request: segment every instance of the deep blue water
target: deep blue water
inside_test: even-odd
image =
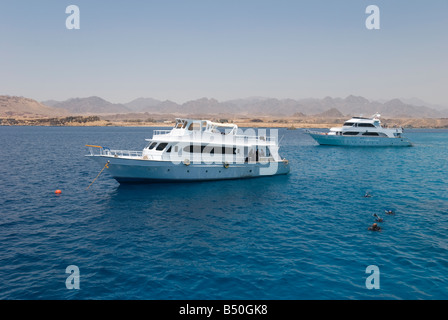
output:
[[[291,172],[288,176],[212,182],[141,185],[119,185],[105,171],[87,192],[86,188],[101,169],[85,157],[87,143],[122,149],[141,150],[152,133],[151,128],[79,127],[0,127],[0,299],[315,299],[448,299],[448,164],[448,130],[407,130],[406,134],[417,146],[410,148],[352,148],[319,146],[301,130],[280,129],[281,145],[280,155],[290,160]],[[68,290],[65,285],[68,265],[77,265],[80,271],[80,290]],[[366,289],[366,268],[374,264],[380,269],[380,289]],[[366,230],[374,221],[374,212],[383,217],[382,232],[373,232]],[[395,216],[385,216],[385,209],[395,209]],[[60,196],[53,194],[56,189],[63,190]],[[373,194],[371,198],[363,197],[366,192]]]

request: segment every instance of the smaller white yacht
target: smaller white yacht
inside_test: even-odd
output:
[[[403,136],[403,128],[386,128],[381,125],[380,114],[376,114],[369,118],[361,117],[353,117],[344,123],[342,127],[337,127],[331,128],[329,132],[326,133],[306,130],[309,135],[321,145],[346,146],[412,146],[412,142]]]

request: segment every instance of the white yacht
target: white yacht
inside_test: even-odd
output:
[[[270,136],[255,134],[254,129],[248,129],[244,135],[236,124],[225,124],[204,120],[183,119],[177,118],[172,130],[154,130],[152,139],[146,139],[148,145],[141,151],[117,150],[95,145],[86,145],[90,150],[89,157],[97,162],[105,169],[119,182],[196,181],[247,178],[278,175],[290,173],[290,166],[288,160],[281,158],[278,153],[277,136]]]
[[[334,127],[327,133],[305,130],[309,135],[321,145],[348,146],[412,146],[412,142],[403,136],[403,128],[388,128],[382,127],[379,114],[376,114],[369,118],[359,117],[353,117],[344,123],[342,127]]]

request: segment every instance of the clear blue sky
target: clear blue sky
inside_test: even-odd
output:
[[[123,103],[139,97],[151,97],[164,100],[169,99],[180,103],[203,97],[211,97],[221,100],[258,96],[281,98],[331,97],[345,97],[350,94],[361,95],[370,99],[389,99],[399,97],[418,97],[429,102],[448,105],[448,0],[442,0],[387,0],[347,0],[335,1],[307,0],[157,0],[152,1],[54,0],[0,0],[0,94],[27,96],[41,101],[49,99],[63,100],[74,97],[100,96],[112,102]],[[380,8],[381,30],[367,30],[365,8],[373,3]],[[67,30],[65,8],[72,4],[79,6],[81,30]]]

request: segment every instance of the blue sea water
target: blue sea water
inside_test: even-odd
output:
[[[278,129],[281,140],[280,155],[290,160],[291,173],[286,176],[226,181],[140,185],[119,185],[105,171],[87,192],[86,188],[102,169],[84,156],[87,152],[85,144],[96,144],[121,149],[141,150],[152,133],[152,128],[92,127],[0,127],[0,299],[282,299],[291,300],[314,299],[448,299],[448,164],[448,130],[407,130],[406,134],[416,145],[411,148],[352,148],[319,146],[301,130]],[[74,264],[80,269],[80,290],[66,289],[66,268]],[[376,265],[379,269],[379,289],[366,289],[366,267]],[[373,213],[383,216],[382,233],[366,230],[374,221]],[[384,210],[395,209],[396,215],[386,216]],[[59,197],[53,193],[57,188],[63,191]],[[364,198],[366,191],[373,197]]]

